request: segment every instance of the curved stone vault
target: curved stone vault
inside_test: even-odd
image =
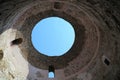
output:
[[[120,1],[118,0],[0,0],[0,80],[120,80]],[[53,16],[60,17],[70,22],[73,26],[74,27],[76,36],[74,45],[72,47],[67,53],[61,56],[56,56],[50,57],[42,54],[36,51],[32,45],[31,40],[31,32],[36,23],[40,21],[40,20],[44,18],[50,17]],[[50,70],[54,71],[55,76],[54,78],[50,78],[49,79],[48,74]],[[49,68],[52,67],[52,69]]]

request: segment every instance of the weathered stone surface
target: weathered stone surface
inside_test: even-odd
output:
[[[120,1],[118,0],[0,0],[0,80],[120,80],[120,25]],[[32,45],[31,40],[31,32],[35,24],[42,19],[51,16],[57,16],[65,19],[71,23],[74,27],[76,34],[76,39],[74,44],[70,51],[68,51],[65,55],[57,57],[52,57],[46,56],[37,52]],[[53,65],[55,69],[55,78],[51,79],[48,78],[48,69],[50,65]],[[10,43],[16,39],[18,39],[20,38],[22,39],[22,43],[15,45],[11,45]],[[105,64],[105,59],[109,60],[109,66],[106,62]]]

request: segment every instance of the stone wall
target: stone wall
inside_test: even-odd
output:
[[[118,0],[0,0],[0,80],[119,80],[120,78],[120,48],[120,1]],[[31,43],[31,33],[32,29],[36,23],[42,19],[51,16],[57,16],[63,18],[68,21],[72,24],[75,30],[76,34],[76,39],[74,44],[72,48],[65,55],[57,57],[49,57],[37,52],[34,48]],[[48,69],[50,65],[53,65],[55,69],[55,78],[51,78],[53,79],[48,78]],[[22,39],[22,43],[13,45],[11,45],[11,42],[20,38]]]

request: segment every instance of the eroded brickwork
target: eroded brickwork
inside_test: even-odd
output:
[[[0,80],[120,80],[120,48],[120,1],[118,0],[0,0]],[[49,57],[41,54],[37,52],[34,48],[31,43],[31,33],[32,29],[36,23],[42,19],[51,16],[57,16],[65,19],[70,22],[73,26],[75,30],[76,34],[76,39],[74,44],[70,51],[68,51],[65,55],[58,57]],[[55,68],[55,78],[51,79],[48,78],[48,67],[52,64]],[[19,38],[23,40],[21,44],[11,46],[10,43]],[[109,66],[105,61],[105,60],[109,61]]]

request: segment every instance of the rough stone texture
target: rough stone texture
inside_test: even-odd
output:
[[[118,0],[0,0],[0,80],[120,80],[120,25],[120,1]],[[37,52],[34,48],[31,43],[31,32],[35,24],[42,19],[51,16],[57,16],[65,19],[70,22],[73,26],[75,30],[76,34],[76,37],[75,42],[72,48],[64,55],[57,57],[51,57],[43,55]],[[55,78],[51,79],[48,78],[48,69],[51,64],[55,67]],[[22,38],[23,42],[19,45],[10,45],[11,41],[12,41],[18,38]],[[109,65],[108,66],[105,62],[105,58],[109,61]]]

